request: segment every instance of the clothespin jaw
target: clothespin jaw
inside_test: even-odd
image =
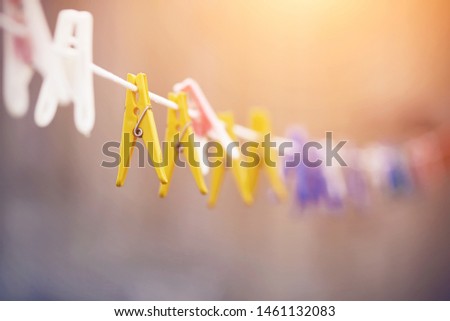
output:
[[[208,190],[203,177],[202,171],[200,167],[200,161],[194,143],[193,136],[193,132],[191,120],[188,114],[187,94],[183,92],[178,93],[169,93],[169,99],[178,105],[178,110],[170,109],[168,111],[166,134],[166,146],[168,150],[166,154],[167,158],[167,166],[164,168],[168,179],[168,183],[160,185],[159,193],[160,197],[165,197],[168,192],[175,164],[175,159],[178,159],[180,149],[175,146],[176,143],[183,143],[182,151],[191,170],[193,176],[199,189],[202,194],[207,194]],[[194,153],[189,156],[189,152]],[[176,141],[177,137],[179,141]],[[193,159],[194,163],[191,162]]]
[[[226,169],[224,164],[220,165],[211,169],[211,183],[208,203],[208,207],[212,208],[216,205],[220,191],[223,181]],[[217,161],[224,161],[222,157],[221,159],[215,159],[214,162]],[[222,153],[226,152],[222,149],[221,153]]]
[[[265,153],[261,145],[259,148],[256,148],[252,151],[258,153],[260,157],[260,163],[256,166],[248,169],[248,181],[250,190],[253,196],[255,193],[260,171],[264,168],[268,176],[271,186],[279,200],[284,200],[287,196],[287,190],[278,170],[277,167],[270,166],[269,161],[274,162],[279,159],[276,148],[271,147],[269,155]],[[251,114],[251,129],[261,134],[261,143],[266,135],[271,133],[271,125],[267,113],[261,110],[254,110]],[[265,159],[268,155],[270,159]]]
[[[232,157],[232,172],[240,194],[244,202],[248,205],[253,204],[253,198],[248,186],[246,170],[241,165],[241,157],[238,148],[234,147],[237,152],[232,151],[231,154],[238,154],[240,157]],[[226,157],[225,151],[222,150],[221,156],[219,159],[220,165],[211,169],[212,173],[210,197],[208,203],[208,207],[214,207],[216,203],[225,172],[226,166]],[[219,117],[225,125],[225,128],[232,141],[237,141],[237,138],[233,131],[234,121],[233,115],[230,113],[223,113],[219,115]]]
[[[136,76],[132,74],[127,74],[127,81],[137,86],[138,92],[136,93],[128,89],[126,93],[125,111],[124,116],[120,150],[120,161],[116,183],[118,187],[123,186],[126,178],[133,151],[137,138],[141,137],[147,149],[150,149],[149,153],[159,179],[162,184],[167,184],[168,180],[163,166],[163,158],[160,143],[152,110],[150,98],[148,92],[148,86],[146,74],[141,73]],[[139,94],[139,99],[136,98]]]

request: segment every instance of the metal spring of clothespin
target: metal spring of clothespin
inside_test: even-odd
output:
[[[186,133],[186,132],[191,125],[192,125],[192,121],[189,121],[189,122],[185,124],[183,128],[181,129],[179,137],[180,141],[181,141],[182,137],[183,138]],[[182,142],[178,142],[176,146],[176,147],[179,151],[181,148],[181,143]]]
[[[139,126],[143,118],[147,112],[147,111],[151,109],[153,107],[150,105],[148,105],[144,110],[141,115],[140,115],[135,127],[133,131],[135,136],[139,138],[141,138],[143,134],[143,132],[141,128]]]

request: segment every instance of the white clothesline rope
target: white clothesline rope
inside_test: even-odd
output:
[[[127,81],[107,70],[93,63],[92,64],[92,69],[95,74],[103,78],[107,79],[128,89],[134,92],[138,90],[137,86]],[[156,94],[149,91],[150,99],[156,103],[172,109],[178,109],[178,105],[176,103]]]
[[[92,64],[92,68],[94,73],[99,76],[109,80],[122,86],[128,89],[133,91],[137,91],[137,87],[133,84],[127,81],[107,70],[97,65]],[[255,141],[259,140],[261,137],[260,133],[241,125],[234,125],[233,129],[236,135],[241,138],[248,140]],[[167,99],[160,96],[149,91],[150,98],[154,102],[169,108],[177,110],[178,108],[177,104]],[[195,110],[189,109],[188,112],[190,117],[195,119],[199,117],[199,113]],[[276,141],[289,141],[288,139],[280,137],[274,137],[273,139]]]
[[[137,86],[129,82],[109,71],[93,63],[91,66],[94,74],[103,78],[111,81],[121,86],[134,92],[138,90]],[[25,36],[27,33],[27,28],[18,22],[3,13],[0,13],[0,27],[17,36]],[[251,141],[258,141],[261,137],[260,133],[241,125],[234,125],[233,130],[237,136],[243,139]],[[178,105],[172,101],[149,91],[149,95],[151,100],[160,105],[173,109],[178,110]],[[271,138],[279,143],[284,142],[289,142],[292,140],[282,137],[278,137],[276,136]],[[198,111],[190,109],[188,111],[190,117],[195,119],[199,117]]]

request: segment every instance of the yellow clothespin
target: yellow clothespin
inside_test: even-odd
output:
[[[207,194],[208,190],[204,181],[200,165],[200,160],[194,145],[192,124],[188,114],[187,93],[181,92],[177,94],[173,93],[169,93],[169,99],[178,105],[178,110],[170,109],[168,111],[166,135],[166,142],[168,162],[165,170],[169,183],[160,185],[159,194],[161,197],[165,197],[168,192],[175,164],[175,159],[178,158],[180,149],[173,145],[176,143],[182,143],[186,146],[179,146],[183,149],[183,153],[198,187],[202,194]]]
[[[231,159],[231,167],[234,178],[241,196],[245,203],[249,205],[253,202],[253,198],[249,189],[247,178],[247,173],[245,168],[241,167],[241,157]],[[212,178],[210,196],[208,204],[212,208],[216,203],[222,182],[225,174],[227,153],[223,149],[221,155],[216,161],[220,161],[220,165],[212,168],[211,170]],[[234,120],[232,113],[223,113],[218,116],[224,122],[228,134],[233,141],[237,141],[237,138],[233,130]]]
[[[274,162],[278,159],[277,150],[272,147],[268,156],[264,152],[264,148],[260,145],[259,147],[253,150],[253,152],[257,152],[260,157],[260,161],[259,165],[248,169],[248,178],[249,186],[252,196],[254,196],[258,180],[260,170],[264,167],[268,175],[269,181],[278,199],[283,201],[287,196],[287,190],[280,176],[280,174],[277,168],[273,166],[269,166],[268,161],[265,157],[270,156],[270,161]],[[251,129],[261,134],[261,142],[265,136],[271,132],[271,126],[268,114],[261,110],[254,110],[251,114]]]
[[[168,181],[164,168],[162,166],[163,159],[159,140],[157,132],[153,113],[151,107],[151,103],[148,91],[147,77],[144,73],[140,73],[136,76],[132,74],[127,74],[127,81],[137,86],[138,91],[134,92],[128,89],[126,93],[126,101],[120,149],[120,156],[121,156],[116,183],[118,187],[123,186],[124,182],[126,178],[132,155],[137,138],[141,137],[147,149],[151,149],[149,152],[159,179],[162,184],[166,184]]]

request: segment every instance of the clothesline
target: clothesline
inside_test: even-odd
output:
[[[127,81],[107,70],[93,63],[92,63],[91,67],[93,72],[97,75],[103,78],[107,79],[124,87],[134,92],[138,90],[137,86]],[[158,104],[165,106],[165,107],[177,110],[178,108],[177,104],[167,99],[149,91],[149,95],[151,100]]]
[[[121,86],[134,92],[138,90],[137,86],[129,82],[109,71],[93,63],[91,66],[94,74],[103,78],[111,81]],[[3,13],[0,13],[0,27],[17,36],[25,36],[27,33],[27,28],[9,17]],[[236,135],[241,138],[246,140],[253,141],[259,140],[261,137],[260,133],[241,125],[236,124],[233,128]],[[177,110],[179,105],[168,99],[149,91],[149,95],[151,100],[160,105]],[[199,117],[199,112],[190,108],[188,111],[190,117],[195,119]],[[292,140],[282,137],[272,137],[273,140],[280,143],[283,142],[289,142]]]
[[[128,89],[133,91],[137,91],[137,87],[125,80],[109,71],[95,64],[92,64],[92,69],[95,74],[99,76],[109,80],[122,86]],[[234,125],[233,129],[236,135],[241,138],[252,141],[258,140],[261,138],[259,133],[253,130],[241,125]],[[150,98],[155,102],[168,108],[178,110],[178,105],[171,101],[149,91]],[[199,117],[199,114],[196,110],[190,109],[188,111],[190,117],[195,119]],[[273,137],[273,140],[278,141],[290,141],[289,139],[281,137]]]
[[[9,16],[0,12],[0,27],[9,33],[5,41],[5,61],[7,67],[13,67],[17,64],[18,68],[6,68],[4,76],[6,80],[5,92],[14,98],[15,92],[23,92],[21,103],[5,97],[5,105],[12,115],[22,116],[30,104],[28,88],[35,68],[44,78],[35,113],[35,122],[42,127],[49,125],[59,104],[74,102],[75,125],[82,134],[89,134],[95,122],[94,86],[92,80],[94,74],[134,92],[138,92],[138,87],[92,61],[93,45],[93,19],[91,13],[65,9],[60,13],[53,40],[43,12],[30,4],[40,4],[39,0],[24,2],[25,16]],[[341,166],[324,166],[319,168],[296,164],[297,178],[297,196],[301,204],[325,202],[331,207],[341,206],[346,195],[365,193],[365,175],[376,187],[391,183],[394,191],[407,190],[411,175],[406,152],[389,146],[375,145],[364,149],[354,148],[347,153],[357,168],[345,174]],[[206,143],[207,139],[218,142],[228,149],[226,153],[235,159],[236,146],[230,152],[228,148],[233,141],[230,136],[253,142],[260,142],[263,138],[261,132],[234,123],[232,117],[225,117],[220,121],[198,84],[189,78],[173,86],[173,92],[188,92],[194,104],[188,107],[184,98],[177,103],[149,91],[150,101],[174,110],[186,108],[192,120],[205,120],[197,138],[200,143]],[[274,192],[280,200],[285,198],[287,191],[278,169],[263,162],[257,171],[245,171],[243,166],[234,166],[233,174],[238,185],[238,189],[245,203],[252,204],[258,170],[266,169]],[[129,133],[132,139],[137,139],[141,119],[151,106],[137,106],[128,100],[125,113],[122,133]],[[431,136],[413,145],[425,146],[429,152],[413,154],[415,164],[421,167],[428,164],[442,162],[443,157],[435,138]],[[211,196],[209,202],[210,207],[215,204],[222,180],[226,162],[221,162],[221,168],[213,167]],[[169,141],[184,128],[189,128],[192,123],[185,117],[174,122],[169,112],[169,122],[165,139]],[[298,131],[289,138],[270,136],[271,142],[289,142],[298,152],[304,138],[303,132]],[[116,185],[122,186],[126,176],[125,150],[121,148],[119,168]],[[256,128],[267,128],[268,118],[263,112],[253,112],[252,118]],[[208,192],[202,177],[207,173],[203,168],[197,169],[192,172],[202,194]],[[155,168],[162,186],[167,190],[171,175],[168,169]],[[151,136],[158,137],[154,131],[156,126],[153,117],[143,131],[153,131]],[[152,155],[163,160],[159,144]],[[280,156],[292,156],[290,152],[280,148]],[[140,73],[138,83],[145,85],[146,77]],[[140,119],[135,122],[136,107],[138,107]],[[30,56],[29,47],[35,47],[36,53]],[[233,125],[232,132],[225,128],[226,124]],[[168,157],[172,168],[175,163],[172,157]],[[79,68],[73,75],[70,67]],[[433,160],[426,154],[437,155]],[[58,84],[63,84],[61,88],[52,88]],[[145,141],[149,142],[154,139],[148,136]],[[67,69],[62,67],[62,63],[67,63]],[[295,162],[303,160],[294,156]],[[366,174],[362,172],[361,167],[365,167]],[[166,192],[162,193],[160,188],[160,196],[165,196]],[[286,168],[294,167],[285,163]],[[265,150],[263,158],[268,158]],[[66,101],[64,95],[70,96]],[[31,17],[37,12],[37,17]]]

